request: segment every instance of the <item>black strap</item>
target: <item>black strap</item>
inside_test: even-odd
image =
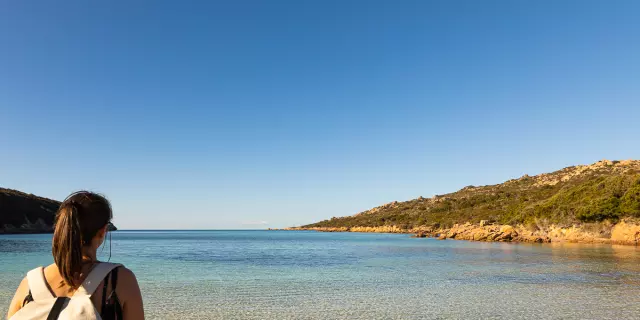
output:
[[[29,290],[28,294],[23,301],[23,305],[22,305],[23,307],[27,304],[34,301],[33,297],[32,296],[31,290]]]
[[[55,302],[47,318],[47,320],[57,320],[59,316],[63,309],[65,302],[70,299],[67,297],[58,297]]]
[[[102,302],[102,308],[104,314],[105,305],[107,298],[107,289],[109,281],[110,275],[109,273],[104,279],[103,283]]]
[[[120,268],[114,268],[112,272],[112,282],[113,280],[112,286],[112,290],[115,291],[117,283],[118,275],[118,269]]]
[[[118,320],[122,320],[123,318],[123,312],[122,307],[119,301],[116,296],[115,312],[116,310],[116,319]]]
[[[120,320],[123,319],[123,314],[122,307],[118,298],[116,294],[115,296],[115,301],[116,299],[115,307],[116,315],[116,319]],[[118,276],[118,269],[120,268],[115,268],[112,272],[112,289],[115,294]]]
[[[109,273],[105,278],[104,283],[104,288],[108,288],[109,278],[110,278],[112,283],[111,286],[110,294],[106,295],[107,289],[103,289],[103,296],[101,317],[105,320],[122,320],[123,316],[122,307],[118,298],[115,290],[117,285],[117,279],[118,269],[116,268]]]

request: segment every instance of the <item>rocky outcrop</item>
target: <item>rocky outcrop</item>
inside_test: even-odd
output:
[[[449,239],[479,241],[522,242],[544,243],[555,242],[590,243],[616,244],[627,245],[638,245],[640,242],[640,223],[629,221],[623,221],[614,225],[609,223],[574,225],[570,226],[562,226],[552,225],[544,229],[532,230],[522,225],[513,226],[507,225],[475,225],[468,223],[460,225],[456,225],[449,229],[443,229],[435,231],[432,236],[442,239]]]
[[[624,221],[614,225],[608,223],[565,226],[552,225],[546,228],[533,230],[522,225],[511,226],[507,225],[490,224],[486,222],[479,224],[468,223],[455,225],[451,228],[435,228],[426,226],[408,229],[403,229],[396,226],[368,227],[338,227],[334,228],[320,227],[309,228],[301,227],[284,229],[288,230],[309,230],[323,232],[362,232],[385,233],[400,233],[413,234],[413,238],[423,238],[432,237],[441,240],[451,239],[458,240],[498,242],[517,242],[540,243],[560,242],[593,243],[633,245],[640,243],[640,222]]]
[[[441,240],[448,239],[479,241],[506,242],[537,242],[541,243],[546,242],[551,242],[551,239],[545,236],[534,235],[533,233],[508,225],[474,225],[470,223],[455,226],[449,229],[441,229],[436,231],[434,236]]]
[[[640,224],[628,223],[624,221],[615,225],[612,230],[611,235],[611,241],[617,244],[638,245],[640,241]]]
[[[565,182],[590,172],[594,172],[602,170],[606,170],[610,172],[619,174],[626,171],[640,168],[640,160],[630,160],[614,161],[605,159],[589,165],[580,165],[563,169],[559,172],[543,174],[533,177],[536,179],[535,186],[555,185],[561,182]]]
[[[16,190],[0,188],[0,234],[29,233],[49,233],[53,232],[53,226],[54,216],[60,206],[60,202],[50,199],[36,196],[32,194],[27,194]],[[115,226],[110,225],[110,231],[117,230]]]

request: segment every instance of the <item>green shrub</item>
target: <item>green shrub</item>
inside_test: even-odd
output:
[[[628,190],[621,199],[620,208],[621,212],[625,215],[629,215],[639,217],[640,215],[640,183],[636,183],[635,185]]]
[[[603,200],[594,201],[590,206],[583,207],[578,210],[577,219],[583,222],[598,222],[602,221],[607,220],[615,221],[619,219],[621,213],[620,208],[620,199],[615,197],[611,197]]]

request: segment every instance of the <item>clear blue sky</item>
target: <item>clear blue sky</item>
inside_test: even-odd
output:
[[[243,228],[284,227],[355,213],[387,202],[450,192],[465,186],[497,183],[526,174],[534,174],[604,159],[640,159],[640,1],[454,1],[246,1],[1,1],[0,12],[0,185],[60,200],[77,188],[104,192],[113,202],[116,224],[123,228]]]

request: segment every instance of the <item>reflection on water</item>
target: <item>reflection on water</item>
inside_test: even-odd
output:
[[[113,260],[124,263],[136,272],[143,290],[147,312],[150,318],[215,319],[268,319],[403,319],[412,318],[455,319],[532,319],[640,319],[640,250],[635,247],[602,245],[485,243],[426,239],[412,239],[404,235],[296,232],[238,231],[190,231],[186,232],[116,232],[113,238]],[[22,235],[18,236],[0,236],[0,300],[0,312],[4,313],[12,291],[27,270],[37,265],[51,263],[49,235]]]

